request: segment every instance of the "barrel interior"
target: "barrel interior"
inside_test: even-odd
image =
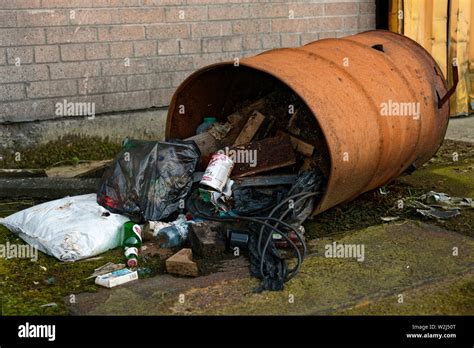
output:
[[[261,127],[265,132],[259,131],[255,140],[276,136],[281,132],[289,133],[289,122],[294,113],[298,114],[294,126],[299,130],[298,134],[290,134],[305,142],[314,146],[315,150],[310,160],[296,151],[297,164],[289,168],[280,168],[267,174],[279,174],[291,172],[297,173],[300,168],[317,170],[324,176],[322,190],[325,190],[331,166],[328,148],[326,140],[314,114],[302,99],[288,86],[277,78],[265,72],[241,65],[237,67],[231,64],[218,64],[197,72],[185,81],[180,87],[173,99],[168,118],[167,138],[185,138],[195,135],[195,130],[205,117],[215,117],[220,121],[225,122],[230,114],[262,98],[266,101],[263,107],[259,110],[267,119]],[[269,118],[274,120],[266,123]]]

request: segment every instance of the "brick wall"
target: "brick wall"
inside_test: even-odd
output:
[[[65,99],[69,102],[95,102],[96,114],[164,106],[168,105],[173,92],[186,76],[198,68],[216,62],[255,54],[272,48],[297,46],[322,38],[343,36],[375,28],[375,0],[331,1],[326,0],[314,1],[210,0],[0,0],[0,123],[51,119],[57,117],[54,106]]]

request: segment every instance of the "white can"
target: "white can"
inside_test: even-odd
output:
[[[231,173],[234,165],[234,163],[230,158],[230,157],[220,153],[215,153],[212,157],[206,169],[200,182],[200,184],[219,192],[222,192]]]

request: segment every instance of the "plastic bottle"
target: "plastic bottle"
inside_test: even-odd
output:
[[[169,226],[163,228],[156,232],[155,236],[158,241],[161,248],[170,248],[180,246],[186,240],[188,232],[188,225],[187,220],[184,214],[180,214],[176,220]]]
[[[205,117],[202,124],[199,125],[196,130],[196,134],[200,134],[205,132],[212,127],[213,123],[214,123],[217,121],[215,117]]]
[[[127,260],[127,266],[131,268],[136,267],[138,263],[138,251],[142,244],[141,227],[130,220],[123,225],[122,234],[122,245],[125,251],[124,253]]]

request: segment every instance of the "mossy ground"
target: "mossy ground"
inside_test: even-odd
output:
[[[116,249],[103,254],[99,260],[83,262],[67,263],[60,263],[54,258],[39,252],[37,263],[24,259],[0,259],[0,301],[2,305],[1,315],[47,315],[68,314],[61,298],[84,291],[96,291],[97,287],[94,283],[94,279],[84,280],[93,273],[94,269],[108,262],[123,263],[122,251]],[[69,136],[34,148],[18,150],[20,157],[13,151],[3,152],[1,164],[3,168],[45,168],[57,165],[73,165],[80,162],[109,159],[113,158],[120,150],[121,145],[105,139],[76,136]],[[0,218],[42,202],[26,198],[14,198],[6,200],[0,200]],[[0,244],[24,244],[23,241],[4,227],[0,225]],[[153,258],[144,258],[141,263],[143,267],[148,267],[151,271],[145,276],[151,276],[163,270],[162,263]],[[57,306],[51,307],[39,307],[42,305],[55,302]]]
[[[399,177],[381,190],[388,194],[383,194],[378,190],[368,192],[361,195],[354,200],[340,205],[325,212],[315,217],[313,221],[308,221],[306,227],[308,235],[313,238],[335,234],[354,229],[363,228],[382,223],[381,217],[397,217],[401,219],[413,219],[426,220],[418,214],[414,208],[409,207],[407,203],[430,191],[443,192],[452,196],[465,197],[474,197],[474,144],[457,142],[446,140],[435,156],[426,164],[410,175]],[[452,231],[467,235],[474,236],[474,209],[463,209],[460,216],[447,220],[428,220],[431,222]],[[398,203],[402,199],[404,203],[403,209],[399,209]]]
[[[401,199],[408,202],[431,190],[464,197],[474,196],[474,147],[468,144],[446,141],[435,157],[427,164],[411,175],[399,178],[384,188],[385,194],[381,194],[378,190],[365,193],[353,201],[341,205],[319,215],[305,225],[308,238],[327,237],[342,235],[348,231],[381,224],[381,216],[399,216],[401,220],[409,219],[424,220],[411,208],[398,209],[397,202]],[[2,315],[46,315],[69,314],[62,298],[75,294],[98,291],[93,279],[85,279],[98,267],[108,262],[123,263],[122,250],[116,249],[103,254],[99,260],[70,263],[60,263],[55,259],[40,253],[37,262],[18,259],[0,260],[1,292]],[[44,168],[60,162],[73,163],[80,161],[110,159],[118,152],[120,145],[97,139],[83,138],[62,139],[58,142],[40,146],[34,150],[22,153],[22,161],[16,162],[13,154],[4,155],[4,167],[17,168]],[[474,233],[474,210],[463,209],[460,216],[449,220],[429,221],[446,229],[472,237]],[[455,290],[451,289],[450,293],[461,294],[444,306],[457,308],[465,303],[467,294],[472,299],[473,280],[470,278],[465,281],[459,281]],[[27,199],[12,199],[0,203],[0,216],[5,216],[37,203]],[[149,277],[163,272],[163,263],[156,258],[147,257],[139,264],[150,269]],[[18,244],[23,242],[4,227],[0,227],[0,245],[8,242]],[[300,282],[307,276],[303,273],[287,288],[295,294],[306,291]],[[234,289],[237,292],[248,285],[254,288],[257,283],[256,279],[238,280]],[[383,302],[379,306],[365,307],[357,313],[382,313]],[[265,293],[251,297],[257,302],[269,298],[283,296],[279,294]],[[43,308],[39,306],[53,302],[58,306]],[[256,308],[251,300],[248,304],[249,311]],[[309,264],[316,262],[315,267],[319,267],[319,261],[308,259]],[[416,308],[412,308],[408,313],[416,314]],[[358,311],[347,310],[346,314],[353,314]],[[229,312],[230,307],[221,312]]]
[[[392,315],[412,315],[415,313],[419,315],[473,315],[474,311],[474,274],[470,273],[460,278],[450,278],[441,282],[420,287],[406,292],[405,295],[406,301],[399,303],[396,296],[389,296],[370,300],[362,301],[354,306],[336,311],[334,314],[339,315],[380,315],[386,313]]]
[[[72,165],[81,161],[90,161],[108,159],[113,158],[120,150],[121,145],[115,142],[109,141],[107,138],[103,139],[97,137],[71,136],[61,138],[56,141],[40,145],[33,148],[17,149],[13,149],[6,151],[0,153],[3,159],[0,163],[0,168],[19,169],[34,169],[38,168],[42,169],[56,165]]]

